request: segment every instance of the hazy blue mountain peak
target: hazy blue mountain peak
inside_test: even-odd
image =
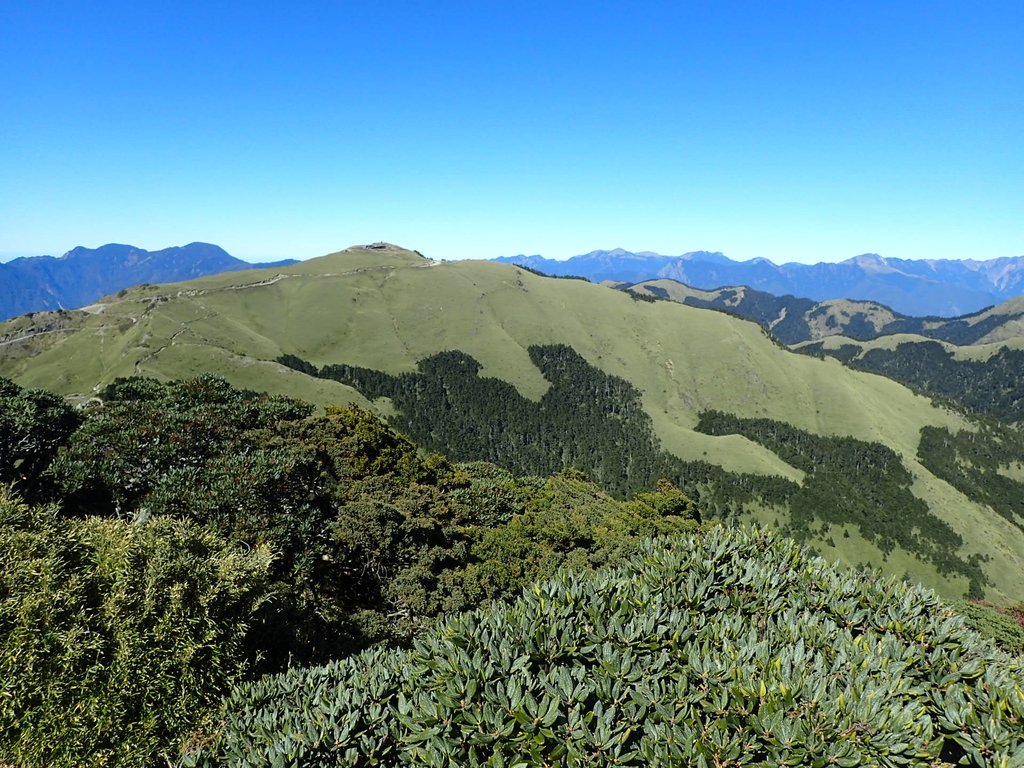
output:
[[[103,296],[140,283],[176,282],[223,272],[282,265],[294,262],[290,260],[269,264],[252,264],[232,256],[219,246],[210,243],[195,242],[156,251],[149,251],[129,244],[109,243],[98,248],[76,246],[59,257],[43,256],[20,258],[0,265],[0,320],[33,311],[76,308],[90,304]]]

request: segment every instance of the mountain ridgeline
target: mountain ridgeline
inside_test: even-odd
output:
[[[150,252],[130,245],[108,244],[96,249],[77,247],[58,258],[47,256],[20,258],[0,265],[0,320],[26,313],[49,310],[77,308],[90,304],[106,295],[138,284],[175,282],[218,273],[292,264],[294,260],[260,264],[252,264],[233,257],[216,245],[197,243]]]
[[[950,317],[974,312],[1024,293],[1024,257],[1006,257],[984,261],[968,260],[903,260],[866,254],[837,263],[802,264],[798,263],[775,264],[763,257],[737,263],[718,252],[697,251],[674,257],[648,252],[633,253],[620,249],[609,251],[596,251],[562,261],[535,256],[500,257],[499,261],[518,264],[552,275],[579,275],[594,281],[608,280],[633,284],[660,278],[668,278],[699,289],[711,290],[726,286],[745,286],[779,296],[790,295],[805,297],[818,301],[837,299],[869,300],[886,305],[905,315]]]
[[[95,311],[19,318],[0,326],[0,373],[24,387],[46,387],[85,403],[119,377],[142,375],[168,381],[214,371],[236,387],[296,397],[324,406],[354,404],[386,416],[425,449],[443,451],[460,460],[487,459],[516,472],[546,475],[566,467],[581,471],[619,499],[650,491],[664,478],[702,505],[710,517],[775,525],[825,555],[910,577],[951,597],[973,594],[1009,604],[1024,593],[1024,530],[988,506],[978,487],[997,474],[1015,476],[1013,466],[981,467],[971,482],[948,483],[918,455],[925,427],[957,434],[978,429],[976,418],[941,406],[884,377],[854,372],[834,361],[798,354],[769,339],[758,325],[726,315],[667,301],[635,301],[628,293],[585,281],[548,279],[515,266],[488,262],[435,262],[391,245],[355,248],[284,268],[221,274],[169,286],[139,286],[105,299]]]

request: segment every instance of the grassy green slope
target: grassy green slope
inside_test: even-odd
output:
[[[1009,316],[1013,319],[1008,319],[1001,323],[977,342],[979,344],[992,344],[1009,341],[1020,344],[1024,338],[1024,318],[1017,317],[1024,312],[1024,297],[1019,297],[999,305],[986,312],[981,314],[975,322],[981,322],[993,315],[1000,316]]]
[[[287,393],[318,402],[360,402],[360,395],[347,387],[295,373],[269,361],[287,352],[319,364],[341,362],[395,373],[414,369],[417,360],[445,349],[460,349],[483,363],[481,375],[505,378],[528,397],[539,398],[548,385],[527,357],[528,345],[566,343],[601,370],[627,379],[638,387],[665,448],[686,459],[703,458],[732,470],[781,474],[798,480],[801,474],[766,449],[738,436],[714,437],[693,432],[698,413],[706,409],[780,420],[819,434],[843,434],[890,445],[902,455],[925,499],[966,538],[966,552],[989,551],[994,536],[1007,544],[985,568],[998,583],[993,597],[1024,594],[1024,540],[1018,530],[1003,530],[995,516],[931,476],[915,460],[919,431],[925,425],[964,429],[963,418],[883,377],[849,371],[837,362],[796,355],[772,343],[755,323],[674,303],[636,301],[624,292],[580,281],[543,278],[513,266],[490,262],[434,263],[396,247],[383,250],[353,249],[281,269],[219,275],[181,284],[131,289],[122,298],[105,300],[103,310],[81,318],[78,333],[65,334],[30,358],[19,357],[17,342],[0,351],[0,373],[26,385],[84,394],[117,376],[135,373],[168,378],[214,370],[236,385]],[[882,555],[855,534],[837,541],[837,552],[848,561],[883,564]],[[909,557],[905,571],[949,594],[961,593],[964,584],[947,581]],[[905,567],[889,560],[893,571]]]
[[[889,308],[876,302],[844,299],[821,301],[814,312],[807,313],[807,320],[813,338],[822,338],[836,334],[839,330],[847,327],[855,317],[859,317],[878,332],[882,332],[887,325],[894,322],[899,316]]]
[[[665,295],[671,300],[682,303],[689,297],[712,301],[718,298],[724,290],[735,290],[737,295],[731,299],[723,301],[726,305],[739,303],[747,288],[743,286],[738,286],[733,289],[717,289],[707,290],[692,287],[676,280],[665,278],[659,278],[645,281],[631,285],[630,290],[652,296]]]

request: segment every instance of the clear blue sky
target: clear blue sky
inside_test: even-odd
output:
[[[0,10],[0,255],[59,254],[73,246],[125,242],[152,249],[199,240],[217,243],[241,258],[311,257],[359,243],[387,239],[437,258],[488,258],[525,252],[561,258],[603,247],[676,253],[709,248],[739,259],[834,261],[868,251],[901,258],[991,258],[1024,254],[1024,2],[667,2],[663,3],[393,2],[39,2],[4,0]]]

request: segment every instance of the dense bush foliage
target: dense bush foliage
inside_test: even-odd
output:
[[[152,379],[120,379],[110,385],[50,468],[51,496],[68,516],[81,517],[92,515],[130,521],[171,516],[204,525],[230,541],[243,546],[270,545],[275,555],[271,574],[285,595],[280,608],[287,614],[273,619],[277,649],[266,648],[269,664],[280,663],[290,654],[301,659],[329,653],[320,640],[337,614],[335,596],[320,586],[322,558],[334,509],[325,459],[311,440],[293,439],[291,433],[304,427],[313,407],[291,400],[236,390],[219,378],[206,376],[165,385]]]
[[[10,757],[25,765],[64,764],[144,765],[170,749],[181,730],[199,722],[232,680],[297,664],[324,663],[377,642],[403,644],[439,617],[518,593],[523,587],[564,567],[587,568],[613,562],[633,552],[644,537],[693,530],[697,516],[694,502],[667,481],[627,502],[615,500],[578,474],[520,478],[490,464],[454,466],[438,455],[420,456],[414,445],[376,417],[357,408],[334,408],[316,417],[307,404],[240,391],[213,377],[164,384],[150,379],[119,379],[88,410],[80,427],[47,444],[51,420],[32,417],[25,444],[54,445],[56,457],[31,485],[51,505],[30,508],[10,494],[1,524],[0,641],[4,646],[0,764]],[[22,401],[46,399],[3,382],[10,397],[0,403],[0,423],[15,423]],[[234,572],[247,563],[259,572]],[[201,644],[217,642],[216,654]]]
[[[1024,766],[1024,665],[985,643],[927,590],[830,566],[771,534],[717,528],[703,537],[651,542],[630,563],[583,578],[565,573],[528,591],[515,604],[464,614],[422,637],[409,652],[372,651],[325,667],[290,672],[238,688],[225,705],[220,726],[187,757],[192,766],[531,765],[676,765],[1003,766]]]
[[[194,524],[169,518],[141,524],[99,519],[63,520],[52,507],[28,507],[8,487],[0,486],[0,764],[79,767],[153,764],[158,754],[176,755],[182,738],[198,727],[233,683],[240,681],[247,668],[246,635],[262,604],[273,596],[268,577],[271,554],[266,547],[244,552]]]
[[[992,640],[1003,650],[1013,655],[1024,657],[1024,604],[1019,604],[1015,607],[1005,608],[997,607],[985,602],[961,600],[953,604],[954,609],[963,616],[968,625],[984,637]]]
[[[8,380],[0,377],[0,483],[14,483],[22,497],[35,500],[42,494],[42,475],[56,455],[60,446],[64,444],[81,422],[81,416],[59,396],[42,390],[25,390]]]
[[[275,554],[271,574],[282,596],[274,613],[266,615],[258,647],[264,665],[321,662],[379,641],[403,642],[439,614],[475,607],[481,598],[502,597],[569,561],[599,562],[629,547],[625,540],[679,529],[696,516],[694,503],[653,514],[651,492],[629,503],[616,502],[581,479],[529,480],[483,465],[457,469],[441,456],[420,457],[414,445],[371,414],[356,408],[331,408],[325,416],[313,416],[309,404],[237,390],[221,380],[207,376],[165,384],[149,379],[122,379],[110,386],[48,470],[49,497],[61,504],[64,514],[135,520],[168,517],[191,520],[242,546],[269,545]],[[572,510],[575,539],[560,540],[556,533]],[[502,560],[516,549],[530,552],[509,569]],[[668,485],[654,496],[680,492]],[[490,572],[502,578],[483,579]]]

